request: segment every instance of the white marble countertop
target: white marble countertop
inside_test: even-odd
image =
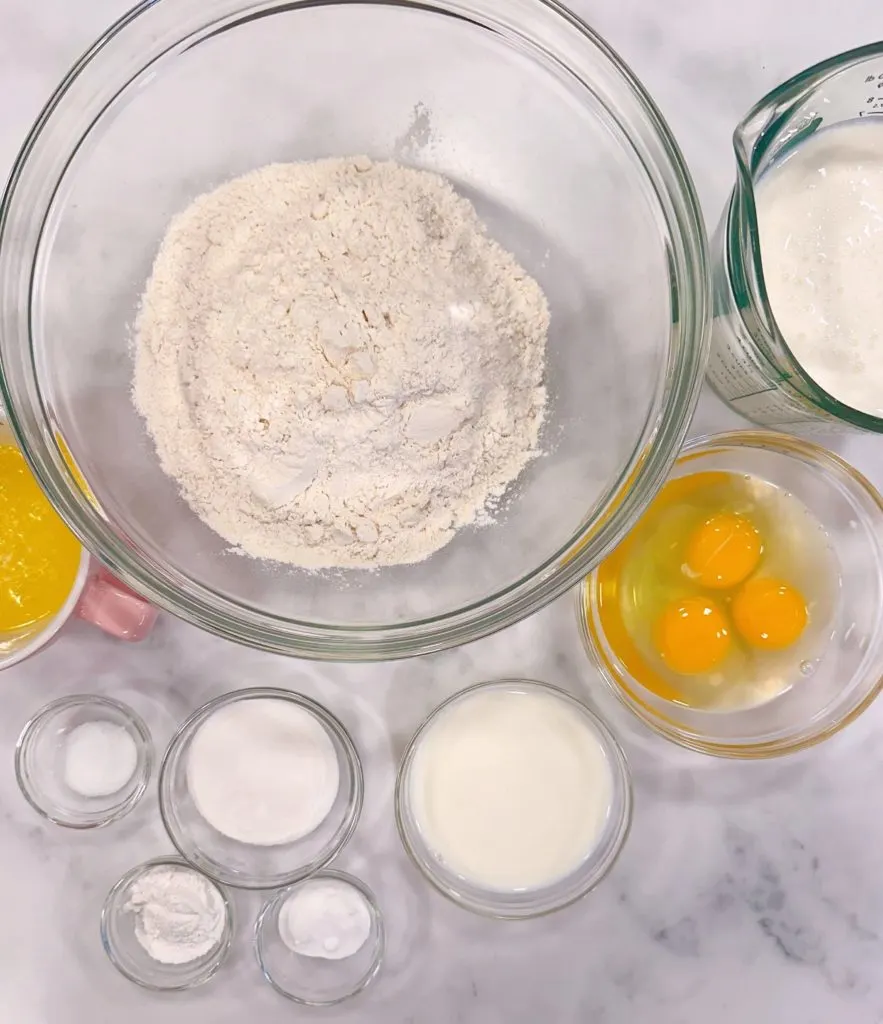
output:
[[[632,761],[636,794],[634,831],[612,874],[590,898],[546,920],[513,926],[474,918],[429,891],[404,857],[394,833],[391,803],[395,759],[423,715],[446,694],[477,679],[522,673],[579,690],[590,677],[569,597],[502,635],[439,656],[378,666],[315,666],[238,649],[164,616],[152,638],[137,649],[120,645],[76,625],[49,651],[2,676],[0,699],[0,1020],[14,1024],[145,1024],[275,1022],[317,1015],[330,1022],[536,1024],[541,1022],[714,1024],[872,1024],[883,1021],[883,821],[876,796],[883,790],[883,702],[822,749],[764,765],[729,763],[687,754],[653,737],[605,703]],[[170,850],[150,796],[124,823],[92,834],[75,834],[41,823],[17,793],[11,753],[19,727],[43,703],[65,693],[89,690],[117,695],[143,711],[161,746],[184,714],[220,691],[255,683],[284,685],[328,702],[353,729],[368,768],[367,802],[358,835],[339,862],[375,887],[386,913],[389,933],[387,967],[373,988],[345,1007],[312,1015],[279,999],[258,976],[248,939],[258,897],[236,897],[239,922],[235,953],[227,969],[203,989],[170,998],[141,992],[114,972],[98,944],[98,914],[107,888],[133,863]],[[658,102],[685,151],[710,223],[715,221],[734,176],[729,136],[736,121],[755,100],[787,76],[821,58],[883,36],[883,10],[875,0],[739,0],[619,0],[571,0],[632,66]],[[0,177],[4,176],[33,117],[72,60],[126,5],[126,0],[0,0]],[[870,439],[842,444],[840,450],[883,485],[883,462]],[[706,395],[695,424],[696,431],[728,426],[735,420]]]

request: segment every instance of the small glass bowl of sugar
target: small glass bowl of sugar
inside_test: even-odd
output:
[[[153,746],[150,734],[143,720],[128,706],[109,698],[95,695],[76,695],[55,701],[41,709],[24,727],[16,745],[15,764],[16,776],[23,795],[39,814],[58,825],[78,829],[101,827],[121,818],[134,808],[145,792],[153,767]]]
[[[295,883],[325,867],[338,854],[353,834],[362,809],[363,777],[359,755],[346,728],[329,710],[299,694],[275,688],[253,688],[235,691],[206,704],[184,722],[169,745],[160,767],[159,788],[160,812],[167,831],[178,852],[195,867],[220,883],[247,889],[269,889]]]
[[[380,910],[372,891],[354,876],[335,870],[326,870],[274,894],[263,907],[255,927],[255,951],[260,968],[266,980],[279,994],[302,1005],[319,1007],[335,1005],[361,992],[376,976],[382,964],[384,949],[384,927]]]

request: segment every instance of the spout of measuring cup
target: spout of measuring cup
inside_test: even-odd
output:
[[[733,148],[737,163],[737,169],[743,184],[750,188],[753,180],[753,156],[759,140],[763,139],[765,133],[768,128],[772,112],[769,107],[760,108],[756,105],[739,123],[734,131],[732,138]]]
[[[870,81],[876,86],[880,60],[883,56],[883,42],[877,42],[839,54],[800,72],[772,90],[750,109],[734,130],[733,143],[738,165],[746,183],[753,181],[773,162],[783,159],[791,150],[824,125],[869,114],[883,114],[883,103],[865,97]]]

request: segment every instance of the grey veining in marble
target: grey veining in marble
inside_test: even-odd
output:
[[[503,635],[433,657],[378,666],[313,666],[233,647],[164,616],[152,638],[139,648],[119,646],[81,625],[72,626],[51,650],[0,677],[0,925],[0,1021],[18,1024],[167,1024],[263,1022],[319,1017],[333,1024],[368,1021],[386,1024],[545,1024],[552,1021],[591,1024],[878,1024],[883,1018],[883,704],[821,749],[766,765],[727,763],[682,752],[643,731],[598,690],[581,650],[571,596]],[[92,689],[128,700],[144,714],[160,747],[183,716],[208,697],[235,687],[257,683],[285,685],[328,702],[352,728],[367,765],[366,810],[356,838],[340,862],[374,886],[388,916],[389,948],[386,967],[377,984],[354,1003],[319,1014],[307,1014],[281,1000],[260,981],[248,942],[259,897],[236,894],[238,921],[236,949],[228,968],[202,990],[165,999],[136,989],[111,970],[98,943],[97,919],[107,888],[134,862],[171,849],[161,830],[153,794],[123,824],[92,834],[75,834],[42,824],[19,796],[12,773],[12,751],[21,723],[42,704],[61,694]],[[633,832],[612,874],[589,899],[549,919],[518,926],[470,917],[430,892],[407,861],[394,835],[391,804],[395,760],[422,716],[443,697],[466,683],[507,674],[526,674],[567,686],[600,706],[622,738],[634,771],[636,805]],[[883,35],[883,8],[872,0],[776,0],[572,1],[635,69],[663,109],[690,163],[710,224],[715,222],[733,178],[729,136],[741,113],[774,84],[818,59]],[[124,8],[121,0],[0,0],[0,175],[4,174],[39,107],[75,56]],[[839,449],[882,485],[883,459],[875,441],[853,439]],[[695,420],[695,432],[731,426],[736,420],[706,395]]]

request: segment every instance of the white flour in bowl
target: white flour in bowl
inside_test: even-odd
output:
[[[202,196],[173,220],[154,264],[136,323],[134,400],[154,440],[161,465],[202,520],[244,553],[304,567],[370,567],[418,562],[447,544],[460,527],[487,520],[492,505],[536,454],[547,401],[543,378],[549,313],[541,288],[499,244],[489,238],[471,203],[436,174],[359,157],[263,167]]]

